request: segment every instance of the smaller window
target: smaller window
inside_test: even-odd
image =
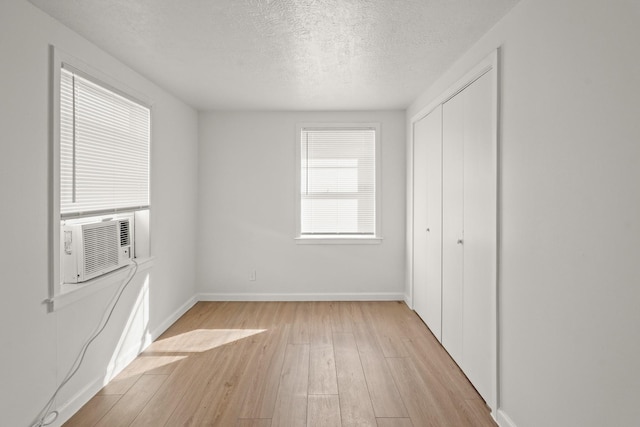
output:
[[[329,239],[343,239],[362,240],[379,238],[379,187],[378,183],[379,167],[378,148],[379,124],[311,124],[298,126],[297,141],[298,200],[296,204],[298,224],[297,231],[297,238],[310,240]]]

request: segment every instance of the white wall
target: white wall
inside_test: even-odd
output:
[[[127,289],[109,327],[88,354],[86,364],[58,398],[58,409],[86,387],[90,393],[139,350],[145,341],[162,330],[192,299],[195,292],[195,238],[197,183],[197,116],[196,112],[23,0],[3,0],[0,4],[0,131],[0,194],[3,243],[0,247],[0,269],[2,288],[0,303],[0,342],[3,348],[0,366],[0,424],[10,426],[29,425],[67,371],[79,346],[97,322],[107,301],[116,289],[112,287],[80,302],[50,314],[42,301],[48,298],[49,220],[49,44],[53,44],[150,99],[153,105],[151,176],[152,229],[151,252],[156,257],[154,266],[148,275],[140,274]],[[63,415],[68,415],[89,393],[72,402]]]
[[[640,36],[640,3],[634,0],[523,0],[411,106],[407,114],[408,120],[492,50],[501,45],[502,94],[500,175],[501,259],[499,271],[500,403],[503,426],[507,415],[517,427],[559,426],[640,426],[640,268],[640,106],[640,58],[638,47]]]
[[[402,298],[404,290],[404,216],[405,194],[404,169],[405,114],[400,111],[386,112],[313,113],[291,112],[213,112],[200,114],[199,180],[200,184],[199,207],[198,289],[203,298],[273,299],[372,298]],[[383,243],[378,245],[296,245],[295,240],[295,136],[296,122],[380,122],[382,139],[382,229]],[[250,271],[256,269],[257,281],[249,281]]]

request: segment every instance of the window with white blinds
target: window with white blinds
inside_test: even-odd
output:
[[[88,78],[71,68],[63,66],[61,71],[60,96],[60,213],[62,219],[66,218],[149,208],[149,200],[150,109]]]
[[[300,219],[299,229],[300,237],[336,237],[345,236],[364,237],[376,235],[376,127],[317,127],[301,127],[299,136],[300,198]]]

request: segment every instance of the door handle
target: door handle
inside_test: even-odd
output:
[[[430,228],[427,228],[426,231],[429,232],[430,232]]]
[[[458,244],[462,245],[463,243],[463,239],[459,239],[457,240],[457,244]]]

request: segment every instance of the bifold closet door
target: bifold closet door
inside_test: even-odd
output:
[[[414,125],[414,151],[413,216],[414,220],[413,231],[413,258],[414,309],[427,325],[437,339],[441,341],[441,275],[442,213],[441,208],[442,186],[442,106],[438,107]]]
[[[464,122],[465,112],[464,91],[443,104],[443,140],[442,227],[442,343],[454,360],[462,367],[463,363],[463,296],[464,274],[464,253],[463,249],[464,239],[463,231],[464,209],[464,143],[465,133]]]
[[[497,129],[498,99],[497,52],[494,52],[439,97],[440,106],[413,124],[413,288],[414,308],[478,391],[492,410],[497,410],[497,264],[497,200],[498,152]]]
[[[465,115],[464,166],[464,240],[463,339],[463,369],[480,394],[487,400],[492,388],[492,315],[495,311],[493,300],[495,279],[494,274],[496,262],[496,179],[495,175],[497,155],[493,141],[493,85],[491,75],[485,74],[464,90]]]
[[[485,74],[452,98],[443,104],[443,202],[442,344],[462,369],[481,395],[488,400],[492,389],[492,353],[493,338],[492,314],[496,311],[493,303],[495,278],[496,228],[496,200],[495,163],[497,158],[493,138],[493,82],[490,74]]]

